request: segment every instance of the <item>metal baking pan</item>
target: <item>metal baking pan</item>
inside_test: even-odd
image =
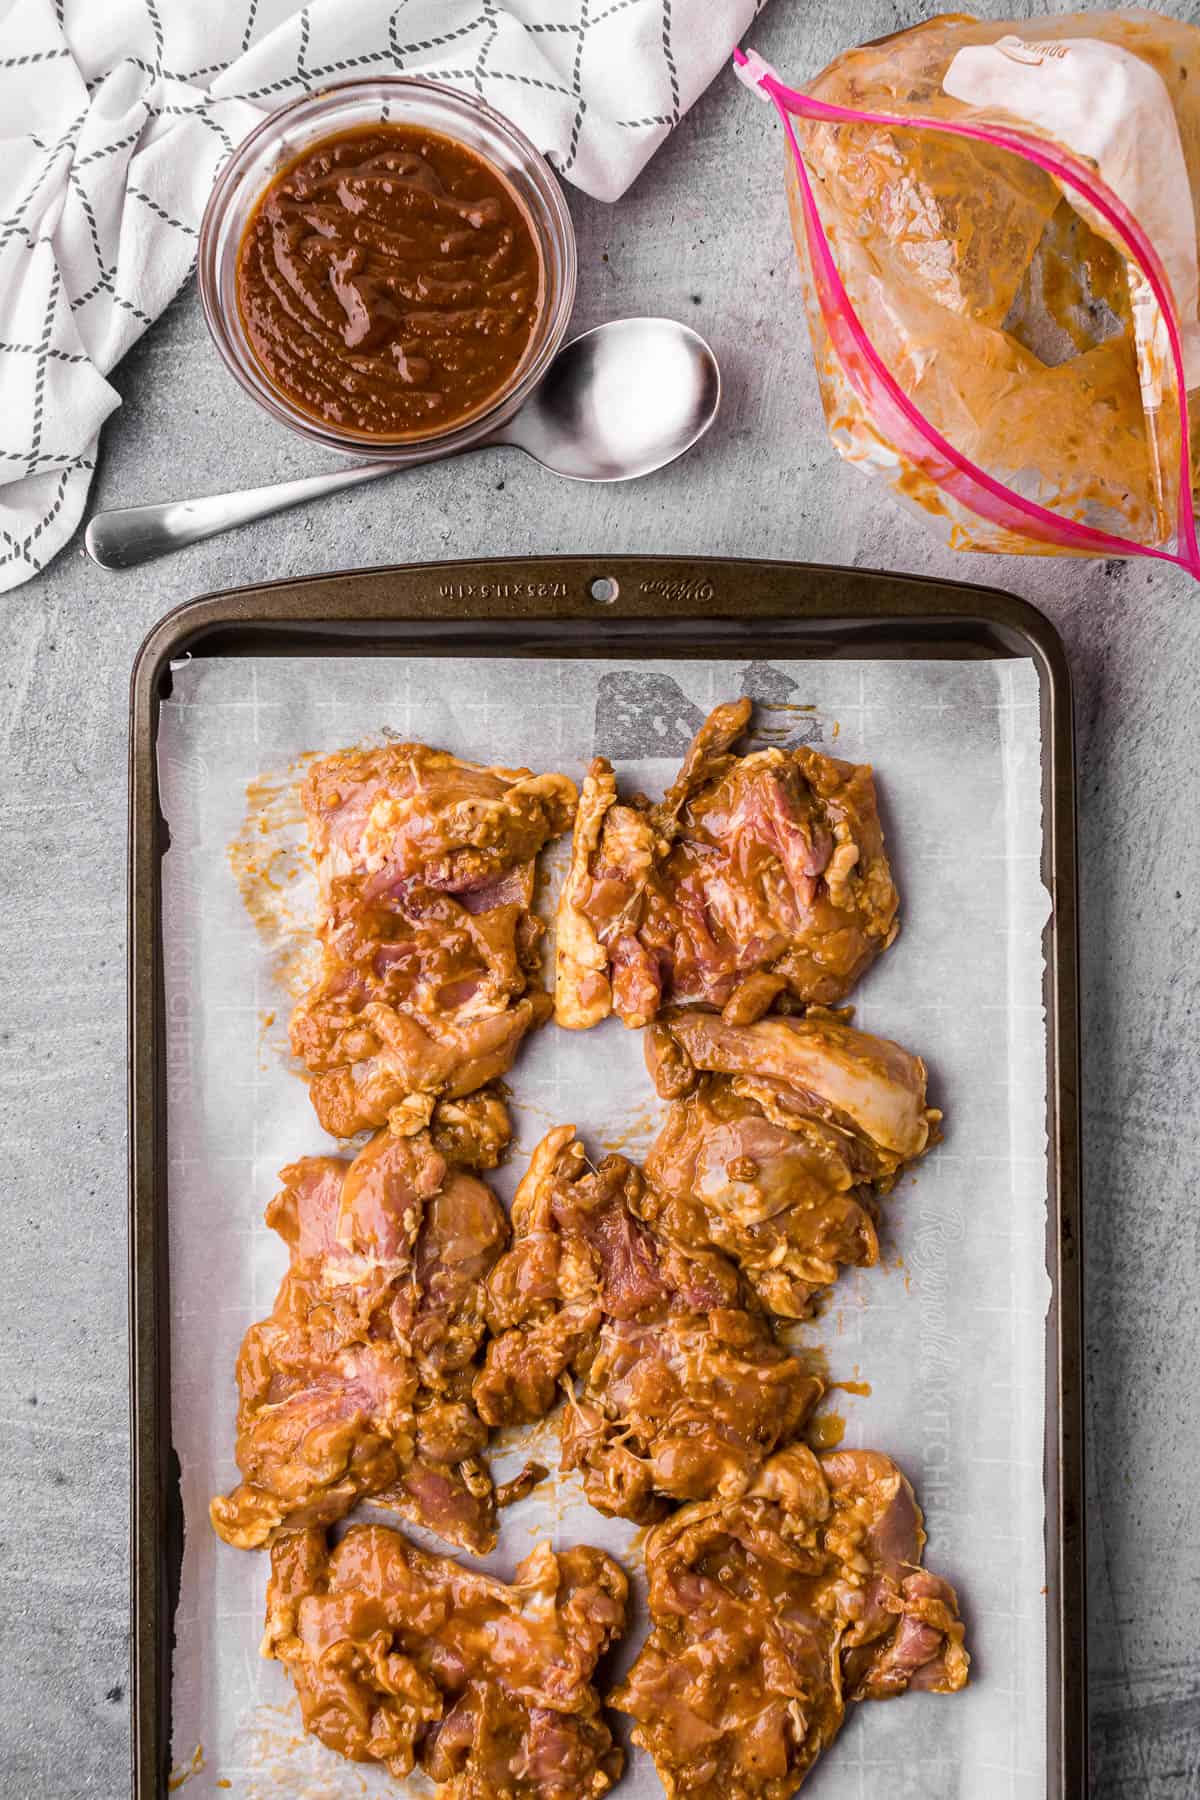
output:
[[[993,588],[848,569],[735,559],[576,556],[418,565],[278,582],[199,598],[173,611],[150,634],[136,659],[131,684],[130,783],[130,1312],[132,1491],[132,1793],[139,1800],[166,1794],[169,1755],[172,1633],[182,1551],[182,1518],[170,1426],[165,1019],[160,864],[169,839],[159,802],[155,752],[160,701],[171,691],[171,663],[184,656],[499,654],[537,656],[729,655],[753,645],[754,656],[845,658],[1027,658],[1038,671],[1042,715],[1043,877],[1054,899],[1045,933],[1049,1167],[1046,1261],[1052,1288],[1046,1336],[1047,1792],[1055,1800],[1087,1793],[1087,1756],[1081,1253],[1079,1180],[1077,928],[1074,763],[1070,677],[1060,639],[1044,617],[1023,601]]]

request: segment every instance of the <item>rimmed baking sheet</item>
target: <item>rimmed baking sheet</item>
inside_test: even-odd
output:
[[[1056,1469],[1046,1460],[1047,1418],[1059,1404],[1057,1358],[1047,1359],[1047,1320],[1057,1321],[1046,1251],[1057,1153],[1046,1132],[1057,1022],[1046,1015],[1046,672],[1033,657],[815,659],[774,654],[660,660],[640,654],[554,656],[549,645],[538,655],[198,655],[174,661],[157,723],[157,774],[170,845],[161,865],[170,1433],[179,1468],[184,1545],[171,1674],[172,1764],[195,1794],[235,1791],[251,1800],[397,1792],[386,1774],[348,1767],[300,1734],[286,1676],[257,1656],[266,1560],[218,1544],[205,1519],[209,1495],[233,1483],[233,1364],[244,1327],[267,1311],[286,1257],[260,1219],[282,1163],[329,1149],[284,1050],[289,995],[279,986],[280,946],[247,911],[228,854],[245,874],[247,791],[283,847],[298,832],[286,776],[304,754],[383,735],[419,738],[472,758],[580,773],[595,750],[612,757],[624,781],[657,792],[670,777],[693,729],[714,701],[748,691],[759,701],[755,725],[771,742],[804,742],[876,765],[903,903],[902,937],[856,994],[859,1023],[900,1039],[927,1059],[947,1138],[886,1205],[881,1266],[847,1275],[808,1340],[825,1346],[834,1379],[870,1383],[870,1395],[835,1395],[848,1442],[888,1449],[909,1472],[926,1511],[930,1564],[959,1585],[975,1660],[973,1687],[954,1699],[920,1696],[861,1708],[805,1789],[821,1799],[863,1794],[1027,1796],[1064,1791],[1054,1715],[1059,1697],[1059,1620]],[[589,1145],[640,1156],[661,1117],[634,1038],[613,1021],[590,1035],[545,1030],[525,1049],[511,1077],[519,1147],[494,1182],[507,1199],[534,1142],[552,1122],[573,1120]],[[492,1567],[506,1575],[538,1539],[602,1543],[638,1575],[638,1534],[591,1511],[572,1487],[549,1482],[506,1515]],[[266,912],[306,918],[305,873],[285,853],[270,868],[284,899]],[[636,1756],[619,1791],[635,1800],[661,1792],[649,1762]],[[528,1446],[512,1443],[496,1460],[516,1467]],[[632,1652],[645,1628],[639,1611],[625,1643]]]

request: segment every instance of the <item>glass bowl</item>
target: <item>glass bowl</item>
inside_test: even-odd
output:
[[[326,448],[401,464],[455,454],[480,441],[515,413],[543,376],[563,340],[573,306],[577,272],[575,236],[560,184],[548,164],[517,126],[479,99],[421,77],[396,76],[339,84],[291,102],[270,115],[244,139],[221,171],[206,206],[199,237],[198,284],[206,322],[222,359],[244,389],[276,420]],[[527,214],[543,263],[543,293],[537,323],[524,357],[506,386],[473,416],[425,434],[398,438],[355,432],[311,415],[273,384],[254,355],[244,329],[237,298],[237,260],[243,234],[256,203],[275,175],[318,141],[354,127],[382,122],[411,124],[432,129],[470,149],[502,174]]]

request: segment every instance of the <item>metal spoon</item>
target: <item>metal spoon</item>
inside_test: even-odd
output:
[[[670,463],[689,450],[711,425],[719,407],[721,384],[717,362],[708,344],[690,328],[666,318],[631,318],[605,324],[567,342],[520,411],[470,449],[514,445],[557,474],[584,481],[613,482],[643,476]],[[227,530],[336,491],[400,472],[400,464],[376,462],[244,491],[99,512],[84,533],[87,551],[99,564],[112,569],[132,567]],[[442,460],[436,451],[423,461]]]

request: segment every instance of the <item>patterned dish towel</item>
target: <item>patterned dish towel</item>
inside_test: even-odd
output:
[[[214,176],[238,140],[268,111],[311,88],[392,71],[420,72],[478,94],[517,122],[565,177],[601,200],[616,200],[716,73],[756,12],[756,0],[400,0],[316,0],[300,9],[293,0],[12,0],[0,35],[0,591],[36,574],[71,536],[84,510],[102,422],[120,401],[105,375],[177,292],[193,268],[199,223]]]

